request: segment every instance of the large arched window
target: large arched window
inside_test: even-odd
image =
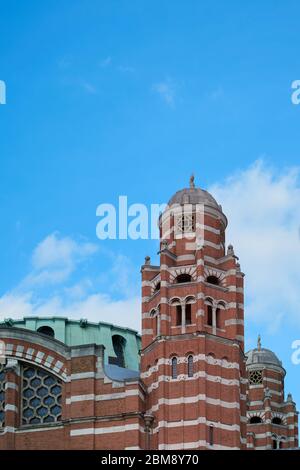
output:
[[[187,360],[188,362],[188,377],[193,377],[194,373],[194,372],[193,368],[194,370],[193,356],[191,355],[189,355]]]
[[[60,422],[62,410],[61,406],[62,394],[62,383],[57,377],[40,368],[36,368],[30,365],[24,365],[22,368],[22,424],[27,425]]]
[[[5,407],[5,376],[4,367],[0,362],[0,430],[5,425],[4,421],[5,419],[5,415],[4,411]]]
[[[55,334],[53,329],[51,327],[47,326],[42,326],[37,329],[37,332],[41,333],[50,337],[53,337],[54,339]]]
[[[124,354],[126,341],[122,336],[118,335],[113,335],[112,338],[113,347],[116,357],[111,357],[109,358],[109,362],[123,368],[125,367],[125,356]]]
[[[208,276],[206,280],[206,282],[207,282],[213,285],[219,285],[219,280],[216,276],[210,275],[212,276]]]
[[[249,423],[252,424],[258,424],[262,423],[262,421],[261,417],[257,416],[254,416],[250,418]]]
[[[192,279],[191,275],[184,273],[183,274],[179,274],[176,279],[176,283],[184,283],[191,282],[192,280]]]
[[[282,419],[279,417],[275,417],[272,419],[272,423],[276,425],[282,425]]]
[[[172,368],[172,379],[177,379],[177,358],[175,357],[173,357],[171,362]]]

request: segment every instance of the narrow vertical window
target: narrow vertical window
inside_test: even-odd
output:
[[[211,424],[211,426],[209,426],[209,445],[212,446],[214,445],[214,428]]]
[[[125,349],[126,341],[122,336],[118,335],[113,335],[112,338],[112,343],[115,356],[110,356],[109,359],[109,363],[112,364],[116,365],[123,368],[125,367]]]
[[[216,327],[219,328],[221,327],[221,323],[220,319],[221,321],[220,314],[220,310],[221,309],[217,308],[216,313]]]
[[[172,359],[172,379],[177,379],[177,359],[178,358],[174,357]]]
[[[155,337],[159,335],[159,322],[158,313],[155,318],[155,335],[154,335]]]
[[[194,373],[193,366],[193,357],[194,356],[190,355],[188,357],[188,377],[193,377]]]
[[[186,304],[186,325],[190,325],[192,323],[191,314],[191,304]]]
[[[182,325],[182,309],[181,305],[177,305],[176,308],[176,326],[178,326]]]
[[[207,305],[207,325],[212,326],[213,324],[213,312],[212,307],[211,305]]]

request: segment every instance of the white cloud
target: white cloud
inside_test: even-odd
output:
[[[32,257],[32,270],[21,283],[23,287],[27,286],[42,285],[48,283],[53,284],[60,283],[67,280],[75,269],[77,265],[92,255],[97,252],[97,246],[91,243],[84,241],[76,241],[69,237],[60,237],[58,233],[53,233],[48,236],[42,241],[38,245],[34,250]]]
[[[261,160],[247,170],[237,173],[226,180],[224,184],[213,185],[209,190],[223,206],[223,209],[229,220],[229,226],[227,232],[227,243],[233,243],[236,253],[240,258],[241,266],[246,275],[245,282],[248,320],[257,324],[265,324],[269,333],[276,333],[286,319],[291,324],[300,325],[299,311],[300,299],[300,241],[299,236],[300,214],[300,198],[299,173],[297,169],[289,169],[278,174],[272,169],[267,167]]]
[[[69,237],[60,237],[57,232],[46,237],[43,241],[38,244],[33,253],[32,262],[35,269],[40,269],[60,265],[74,265],[76,259],[81,259],[94,254],[97,250],[97,246],[88,242],[79,242]]]
[[[77,241],[69,237],[62,237],[57,233],[53,233],[40,242],[33,252],[32,259],[32,269],[26,277],[13,289],[0,297],[0,319],[9,318],[22,318],[26,316],[63,316],[76,319],[86,318],[90,321],[114,323],[126,327],[140,329],[140,300],[137,294],[139,288],[134,281],[134,269],[130,261],[126,256],[101,250],[95,245],[84,240]],[[111,266],[103,274],[94,279],[78,276],[77,268],[85,261],[96,255],[99,251],[111,261]],[[105,290],[111,294],[98,292],[102,282],[106,284]],[[116,293],[121,299],[113,298]],[[48,288],[46,294],[42,288]],[[75,274],[76,281],[72,282]]]
[[[29,293],[19,294],[19,295],[12,293],[5,293],[0,299],[0,319],[2,320],[6,318],[21,318],[24,316],[30,316],[32,313],[32,306],[30,302],[31,298],[31,294]]]
[[[140,301],[139,297],[135,297],[118,300],[114,300],[110,296],[102,294],[91,294],[80,300],[75,300],[65,299],[60,295],[44,299],[35,299],[31,292],[23,294],[15,292],[6,294],[0,298],[0,319],[11,318],[20,319],[26,316],[37,316],[41,317],[50,316],[62,316],[74,319],[86,318],[92,322],[105,322],[131,328],[136,330],[140,330]]]
[[[175,87],[174,83],[169,80],[167,80],[155,84],[152,86],[152,90],[157,93],[168,106],[172,108],[175,106]]]

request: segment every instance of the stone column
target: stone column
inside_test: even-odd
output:
[[[15,359],[8,359],[4,368],[5,374],[5,442],[5,449],[10,450],[15,448],[15,429],[19,427],[21,418],[18,406],[19,402],[20,376],[20,367],[18,361]]]
[[[182,313],[182,333],[185,333],[186,331],[186,306],[184,302],[181,303]]]
[[[214,305],[212,308],[212,332],[215,336],[216,334],[216,315],[217,307]]]

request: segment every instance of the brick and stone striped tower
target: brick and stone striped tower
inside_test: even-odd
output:
[[[289,394],[285,400],[284,381],[286,372],[277,356],[271,350],[261,347],[261,341],[259,336],[257,347],[247,353],[247,360],[246,365],[248,376],[248,403],[247,418],[248,416],[247,437],[247,445],[248,449],[265,449],[294,448],[298,447],[298,414],[291,394]]]
[[[246,381],[244,346],[244,303],[243,274],[232,246],[225,251],[225,235],[227,220],[221,207],[207,191],[195,187],[192,176],[189,188],[179,191],[170,200],[167,208],[160,218],[160,266],[152,266],[148,256],[142,268],[142,347],[141,376],[146,385],[149,396],[147,410],[154,417],[151,447],[161,449],[240,449],[246,447]]]

